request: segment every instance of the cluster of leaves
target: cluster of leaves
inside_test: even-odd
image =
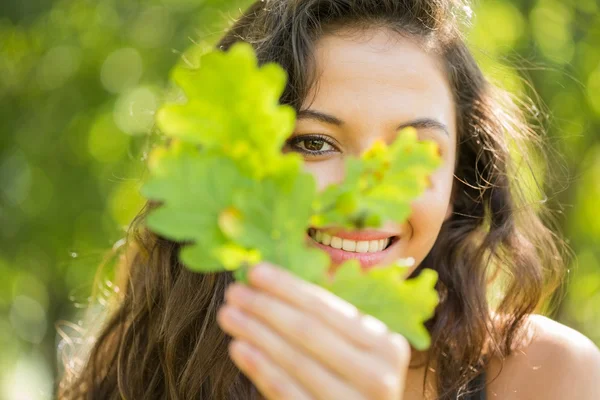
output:
[[[434,287],[437,277],[435,271],[424,269],[416,279],[404,280],[406,265],[399,264],[363,271],[356,260],[343,264],[331,280],[328,274],[330,260],[325,252],[307,244],[308,227],[340,226],[349,228],[378,227],[385,220],[404,221],[409,215],[411,201],[427,188],[429,174],[440,164],[435,143],[417,141],[415,130],[402,131],[390,146],[380,141],[360,157],[347,159],[345,181],[318,193],[313,176],[302,171],[302,158],[296,153],[283,153],[281,149],[294,128],[295,112],[290,106],[278,104],[287,78],[281,66],[271,63],[259,67],[254,51],[248,43],[237,43],[228,52],[214,51],[202,56],[199,68],[176,67],[173,73],[174,82],[185,92],[186,102],[163,105],[157,114],[157,126],[171,139],[169,144],[155,148],[149,159],[150,178],[142,189],[143,196],[161,202],[161,207],[151,212],[146,221],[150,229],[172,240],[190,242],[181,249],[180,259],[191,270],[204,273],[230,270],[238,280],[245,281],[247,269],[263,259],[287,269],[301,278],[320,285],[357,306],[361,311],[379,318],[393,330],[402,334],[419,350],[429,347],[429,337],[423,323],[432,316],[438,300]]]

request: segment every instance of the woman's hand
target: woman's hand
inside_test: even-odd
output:
[[[322,288],[299,279],[287,271],[267,264],[261,264],[251,269],[249,276],[250,286],[237,283],[230,285],[225,294],[226,304],[218,311],[217,320],[222,329],[234,338],[229,348],[232,360],[268,400],[293,399],[341,399],[350,400],[359,399],[398,400],[402,398],[410,356],[410,346],[403,336],[390,332],[382,322],[372,317],[361,314],[354,306]]]

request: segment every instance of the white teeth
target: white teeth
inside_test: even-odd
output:
[[[354,252],[356,250],[356,246],[357,242],[353,240],[345,239],[343,239],[343,242],[342,249],[346,251],[350,251]]]
[[[322,234],[324,234],[320,231],[316,231],[315,239],[319,242],[322,242]]]
[[[333,236],[318,230],[311,229],[309,232],[310,236],[316,241],[325,245],[338,249],[343,249],[344,251],[361,253],[374,252],[378,252],[384,250],[389,244],[391,240],[390,238],[377,240],[365,241],[358,241],[347,239],[343,239],[339,237]]]
[[[356,245],[356,249],[355,251],[360,253],[364,253],[368,252],[369,248],[369,241],[358,241]]]
[[[337,249],[341,249],[343,244],[343,242],[341,238],[334,236],[332,236],[330,246]]]
[[[379,251],[379,242],[376,240],[371,240],[373,241],[369,241],[369,252],[374,252]]]

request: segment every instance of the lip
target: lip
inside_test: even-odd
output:
[[[316,241],[306,232],[306,237],[311,245],[321,249],[328,253],[331,259],[332,264],[337,265],[341,265],[344,261],[355,259],[359,261],[363,270],[365,270],[382,264],[383,260],[394,251],[402,236],[389,232],[371,230],[349,231],[338,229],[319,229],[323,232],[345,239],[360,241],[386,239],[394,235],[393,242],[385,249],[381,251],[372,253],[363,253],[351,252],[340,249],[336,249],[327,245],[322,244]]]
[[[393,236],[399,236],[397,233],[371,229],[350,231],[341,229],[334,228],[330,228],[326,229],[319,228],[318,230],[325,233],[345,239],[353,240],[358,241],[364,241],[386,239]]]

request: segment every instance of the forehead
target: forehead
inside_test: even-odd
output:
[[[387,123],[396,124],[424,117],[436,118],[446,124],[451,132],[455,132],[455,114],[453,97],[439,58],[435,55],[427,52],[411,40],[389,30],[380,29],[363,32],[341,32],[324,36],[316,42],[315,53],[315,63],[317,84],[309,90],[309,94],[302,108],[308,107],[326,111],[358,124],[363,123]]]

